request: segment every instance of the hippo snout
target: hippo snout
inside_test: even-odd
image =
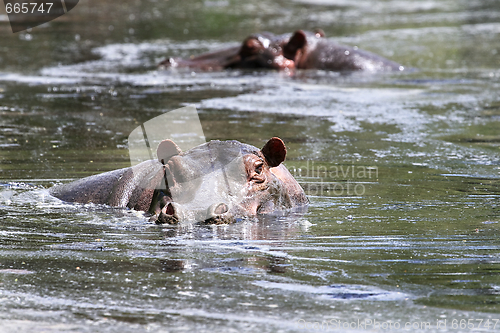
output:
[[[196,220],[201,221],[206,224],[225,224],[234,222],[235,220],[233,216],[229,211],[229,207],[224,203],[213,204],[205,211],[193,212],[195,211],[186,208],[174,202],[170,202],[162,208],[160,213],[159,213],[155,222],[157,224],[176,224],[183,220]]]

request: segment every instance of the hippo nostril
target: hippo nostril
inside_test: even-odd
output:
[[[172,203],[168,203],[161,211],[158,216],[156,222],[156,224],[162,224],[166,223],[171,224],[176,224],[179,222],[179,218],[175,213],[175,209]]]
[[[204,222],[206,224],[224,224],[233,223],[235,220],[231,213],[229,211],[229,206],[223,202],[218,204],[214,204],[210,206],[207,212]]]
[[[169,202],[166,208],[165,213],[168,215],[174,215],[175,211],[175,210],[172,204],[170,203]]]
[[[228,206],[224,203],[220,203],[219,206],[218,204],[214,210],[214,213],[218,215],[224,214],[225,213],[229,210]]]

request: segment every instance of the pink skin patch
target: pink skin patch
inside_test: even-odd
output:
[[[286,58],[282,55],[278,55],[280,56],[276,56],[273,61],[276,66],[276,68],[281,69],[294,69],[295,67],[295,62]]]

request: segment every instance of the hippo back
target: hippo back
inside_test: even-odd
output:
[[[163,178],[162,166],[159,162],[151,160],[144,162],[132,167],[120,169],[88,177],[66,184],[55,186],[49,190],[50,194],[64,201],[70,202],[104,204],[110,205],[116,207],[128,207],[148,211],[155,188],[160,183]]]

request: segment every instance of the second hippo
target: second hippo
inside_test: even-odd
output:
[[[303,69],[317,69],[341,72],[346,71],[401,71],[405,69],[402,65],[370,52],[353,47],[338,44],[326,38],[323,31],[310,32],[299,30],[292,34],[275,35],[271,33],[254,34],[245,39],[242,45],[222,50],[206,53],[189,59],[169,58],[159,64],[164,67],[185,67],[203,70],[219,70],[237,68],[259,68],[280,70]]]

